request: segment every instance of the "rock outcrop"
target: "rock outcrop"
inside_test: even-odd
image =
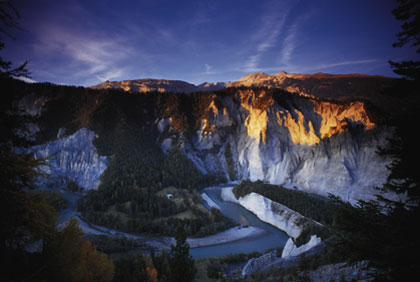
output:
[[[176,80],[156,79],[148,78],[143,79],[132,80],[116,81],[106,81],[100,84],[90,87],[96,89],[107,89],[112,88],[117,89],[121,89],[128,92],[158,92],[187,93],[202,91],[212,91],[227,87],[226,84],[222,82],[214,83],[210,83],[206,82],[201,84],[197,86],[184,81]]]
[[[182,147],[184,152],[202,172],[222,172],[232,180],[250,179],[254,181],[261,180],[290,187],[295,187],[308,192],[326,196],[330,193],[337,195],[348,201],[372,199],[377,192],[373,187],[384,185],[388,172],[385,166],[390,162],[377,154],[378,146],[383,146],[390,135],[390,130],[378,127],[363,102],[359,101],[344,103],[307,98],[268,90],[238,89],[230,96],[226,95],[222,97],[214,94],[204,107],[206,113],[198,123],[200,127],[186,138],[175,131],[171,119],[160,120],[156,123],[160,131],[164,136],[162,146],[164,150],[176,145]]]
[[[306,218],[300,214],[284,206],[256,193],[251,193],[243,197],[236,199],[232,191],[233,188],[223,188],[221,196],[223,200],[237,203],[253,213],[261,220],[274,226],[287,233],[290,237],[295,238],[299,237],[300,234],[307,224],[315,224],[314,222]]]
[[[305,244],[301,246],[297,247],[294,243],[292,238],[289,238],[284,247],[283,250],[281,257],[284,258],[288,257],[297,256],[307,251],[320,244],[321,242],[321,238],[317,237],[316,235],[312,235],[309,241]]]
[[[342,99],[341,100],[360,98],[369,99],[376,99],[383,90],[395,83],[396,80],[388,77],[358,74],[332,74],[322,73],[306,74],[279,72],[279,73],[268,75],[264,73],[256,73],[246,75],[239,80],[227,84],[228,87],[240,87],[238,86],[253,87],[280,88],[303,96],[322,98]]]
[[[394,85],[396,80],[389,77],[359,74],[334,74],[322,73],[304,74],[280,72],[272,75],[260,73],[247,74],[237,81],[229,82],[207,82],[197,85],[191,84],[187,82],[178,80],[155,79],[149,78],[132,80],[116,81],[106,81],[102,83],[91,87],[95,89],[112,88],[116,88],[132,92],[148,92],[152,91],[163,92],[189,93],[203,91],[213,91],[229,87],[259,87],[283,89],[296,94],[303,96],[315,98],[323,98],[345,100],[364,99],[369,100],[375,103],[381,103],[381,98],[380,94],[389,87]]]
[[[70,136],[61,137],[62,131],[59,132],[58,139],[45,144],[32,147],[30,150],[36,157],[46,159],[48,165],[42,167],[43,172],[47,173],[51,177],[43,180],[58,188],[68,185],[68,181],[72,181],[85,190],[94,189],[99,185],[100,177],[107,167],[107,158],[103,156],[99,156],[92,142],[95,136],[94,132],[86,128],[82,128]]]
[[[391,161],[377,154],[378,146],[384,146],[392,131],[378,124],[366,102],[359,100],[347,101],[346,97],[372,96],[393,80],[387,78],[356,75],[334,75],[320,74],[306,75],[281,73],[271,76],[257,73],[243,78],[237,83],[208,83],[198,86],[179,81],[145,79],[119,82],[107,82],[93,88],[120,88],[132,91],[185,92],[229,86],[263,86],[268,88],[257,89],[243,88],[230,88],[201,95],[187,94],[184,102],[196,105],[193,112],[181,112],[191,108],[171,105],[176,114],[161,115],[162,109],[142,109],[139,104],[139,111],[155,112],[153,119],[140,126],[154,126],[160,134],[157,140],[163,151],[168,152],[174,145],[179,147],[202,173],[223,173],[228,180],[260,180],[324,196],[330,193],[338,196],[347,201],[368,200],[374,198],[378,191],[373,188],[384,185],[388,174],[387,166]],[[58,153],[51,161],[53,171],[76,181],[79,185],[88,189],[96,187],[99,182],[99,177],[105,168],[106,160],[98,156],[92,143],[94,132],[84,129],[74,135],[61,138],[36,148],[37,154],[47,156]],[[291,94],[277,88],[287,89],[292,86],[304,89]],[[30,111],[37,115],[43,110],[38,106]],[[322,99],[318,97],[339,97],[341,101]],[[187,119],[187,125],[195,125],[187,128],[182,124]],[[337,95],[328,95],[337,91]],[[41,104],[46,101],[36,100]]]

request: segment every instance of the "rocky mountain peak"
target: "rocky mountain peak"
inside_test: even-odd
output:
[[[157,79],[149,78],[142,79],[131,80],[115,81],[106,81],[102,83],[97,85],[91,86],[91,88],[96,89],[106,89],[111,88],[122,89],[128,92],[164,92],[187,93],[197,91],[197,87],[194,85],[184,81],[178,80]]]

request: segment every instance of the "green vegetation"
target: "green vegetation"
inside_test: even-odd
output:
[[[84,239],[90,242],[96,246],[97,250],[106,254],[125,253],[129,251],[140,249],[147,249],[147,246],[135,240],[124,237],[115,237],[104,235],[97,235],[90,234],[82,236]]]
[[[331,224],[334,212],[334,205],[327,200],[316,196],[311,196],[304,192],[285,188],[277,185],[266,184],[261,181],[252,182],[247,180],[234,187],[233,192],[236,198],[238,198],[254,192],[259,194],[285,206],[301,214],[306,217],[323,224]]]
[[[101,190],[89,192],[79,203],[79,208],[87,220],[96,224],[113,228],[132,233],[148,233],[172,236],[178,225],[183,225],[188,236],[203,236],[220,232],[235,225],[233,222],[225,217],[216,209],[206,210],[201,204],[201,197],[198,193],[174,188],[167,188],[155,191],[149,188],[141,188],[133,187],[131,188],[123,188],[116,190]],[[170,191],[173,195],[173,199],[166,198]]]
[[[171,245],[170,256],[170,261],[169,265],[170,269],[170,281],[175,282],[192,282],[194,279],[196,273],[196,269],[192,258],[189,253],[189,245],[186,241],[186,235],[181,225],[179,225],[177,231],[175,235],[176,245]]]
[[[97,251],[95,246],[81,238],[81,231],[76,220],[72,218],[68,224],[60,231],[47,241],[42,250],[45,267],[43,273],[48,281],[111,281],[114,274],[114,264],[103,254]]]
[[[139,127],[140,123],[144,125],[152,119],[146,110],[138,110],[137,105],[146,104],[152,101],[149,95],[138,94],[130,96],[120,94],[116,95],[109,93],[91,115],[89,124],[99,137],[93,141],[100,154],[112,156],[106,170],[102,176],[100,185],[96,191],[88,191],[85,197],[79,201],[78,208],[82,213],[85,219],[93,223],[132,233],[150,233],[162,235],[173,235],[178,225],[183,224],[188,235],[202,236],[215,233],[233,226],[233,222],[226,218],[217,210],[206,211],[200,204],[202,200],[200,196],[193,193],[193,191],[217,183],[225,181],[225,179],[216,175],[204,175],[195,166],[176,146],[165,155],[155,141],[159,135],[149,127]],[[188,190],[190,195],[185,192],[178,195],[183,200],[179,203],[175,203],[174,199],[168,199],[166,194],[160,192],[170,186],[175,186],[179,191]]]
[[[196,280],[199,281],[234,281],[241,280],[241,274],[242,268],[247,261],[253,258],[261,256],[262,254],[258,252],[253,252],[248,254],[242,253],[231,254],[221,257],[213,257],[196,259],[195,264],[197,269]],[[229,275],[229,279],[227,278]]]
[[[65,178],[65,180],[67,184],[67,190],[74,193],[79,193],[83,191],[84,190],[83,187],[79,186],[76,182],[72,180],[67,178],[66,180]]]
[[[146,282],[156,282],[160,281],[165,282],[169,280],[163,279],[158,279],[158,273],[151,258],[144,256],[140,253],[139,253],[135,255],[129,254],[118,258],[114,260],[115,268],[115,275],[112,281],[115,282],[139,282],[137,281]]]
[[[114,260],[115,268],[115,275],[113,281],[118,282],[142,281],[147,282],[175,282],[179,281],[186,282],[192,282],[196,276],[196,269],[195,262],[191,257],[189,253],[189,246],[185,240],[186,238],[181,226],[179,227],[176,234],[176,246],[172,245],[169,252],[164,248],[157,256],[152,250],[149,257],[139,253],[132,255],[130,254],[118,257]]]
[[[149,226],[154,234],[173,234],[177,225],[183,223],[189,235],[202,235],[217,232],[233,225],[217,211],[208,212],[191,207],[195,216],[189,219],[168,218],[172,215],[184,212],[191,206],[176,206],[163,197],[157,197],[156,194],[165,187],[174,186],[181,189],[196,190],[215,184],[226,181],[223,176],[202,174],[194,165],[178,148],[174,147],[165,155],[157,143],[158,138],[165,138],[162,134],[153,130],[150,121],[165,117],[171,117],[176,125],[179,115],[188,117],[185,124],[181,126],[189,130],[195,128],[190,108],[199,107],[201,102],[206,100],[206,94],[197,99],[191,95],[163,94],[146,94],[122,95],[121,90],[95,90],[79,87],[59,86],[48,83],[39,83],[31,85],[12,79],[5,79],[4,84],[11,92],[22,97],[28,93],[34,93],[34,97],[45,99],[44,111],[37,121],[41,130],[36,135],[36,142],[45,142],[56,138],[59,129],[63,128],[66,136],[85,126],[97,133],[97,137],[93,142],[100,155],[112,156],[105,172],[102,177],[101,185],[97,191],[89,191],[86,197],[79,206],[85,218],[95,223],[131,232],[144,232]],[[69,181],[68,188],[73,191],[80,191],[80,187]],[[164,225],[156,219],[168,217]],[[202,202],[199,198],[195,199],[195,204]],[[203,219],[207,224],[196,223]],[[124,208],[123,204],[130,205],[128,209]],[[139,211],[137,216],[131,216]]]
[[[44,201],[49,205],[51,206],[58,212],[67,208],[68,206],[68,202],[60,193],[55,191],[38,190],[33,192],[32,191],[33,198],[40,202]]]

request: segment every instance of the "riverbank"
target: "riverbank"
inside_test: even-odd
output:
[[[221,198],[225,201],[233,202],[240,205],[253,213],[261,220],[272,225],[285,232],[291,237],[296,239],[302,232],[307,224],[318,224],[306,218],[297,212],[292,210],[285,206],[271,200],[256,193],[251,193],[243,197],[237,199],[233,193],[233,187],[227,187],[221,191]]]
[[[200,238],[187,238],[187,242],[192,249],[195,248],[211,246],[229,243],[248,238],[254,238],[264,234],[264,230],[260,228],[249,226],[250,227],[237,226],[216,234]],[[81,218],[79,214],[74,217],[79,221],[79,226],[84,234],[113,236],[117,237],[120,236],[135,240],[148,245],[154,248],[164,248],[169,249],[171,245],[177,243],[173,237],[154,237],[131,234],[108,228],[88,223]]]
[[[268,249],[280,247],[284,246],[289,237],[283,232],[271,225],[263,222],[252,213],[238,204],[224,201],[221,197],[222,190],[231,186],[221,185],[219,186],[209,187],[201,191],[204,206],[209,208],[213,207],[219,209],[222,214],[232,219],[240,225],[216,234],[200,238],[187,238],[191,248],[191,255],[196,258],[215,256],[222,256],[237,253],[251,253],[257,251],[261,253]],[[145,246],[144,250],[152,248],[158,251],[161,249],[169,249],[171,244],[175,244],[175,239],[170,237],[156,236],[144,234],[139,235],[127,233],[86,222],[80,214],[75,209],[75,203],[78,197],[71,197],[73,193],[64,193],[64,196],[74,203],[61,215],[62,223],[70,219],[71,216],[75,217],[78,221],[83,233],[89,235],[102,235],[117,238],[127,238],[133,240]]]
[[[195,248],[222,244],[229,243],[247,238],[247,239],[257,237],[267,232],[262,229],[255,227],[251,226],[247,227],[237,226],[216,234],[201,238],[188,238],[187,241],[191,248]]]

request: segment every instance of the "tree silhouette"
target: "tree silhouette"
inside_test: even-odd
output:
[[[402,47],[410,43],[412,46],[417,48],[415,53],[420,54],[420,1],[416,0],[398,0],[399,6],[392,11],[396,19],[404,22],[401,26],[402,30],[397,35],[398,41],[393,44],[394,47]],[[406,78],[412,80],[420,80],[420,61],[415,61],[411,60],[409,61],[397,62],[389,61],[393,69],[394,67],[394,72],[405,77]]]
[[[13,39],[14,37],[9,33],[8,29],[21,29],[18,23],[20,16],[17,10],[10,1],[0,1],[0,34],[6,35],[8,37]],[[16,67],[12,68],[12,62],[5,60],[0,56],[0,77],[25,77],[30,78],[30,72],[26,69],[28,62],[27,60],[22,64]],[[6,45],[0,37],[0,52]]]
[[[355,205],[343,202],[337,198],[333,199],[336,204],[337,209],[334,220],[333,228],[337,231],[335,241],[338,251],[342,253],[345,258],[355,260],[363,260],[367,259],[382,270],[383,277],[376,277],[381,281],[411,281],[415,277],[419,277],[420,273],[417,256],[420,251],[419,230],[413,227],[420,218],[420,178],[415,165],[418,160],[420,149],[417,141],[417,134],[412,122],[418,119],[419,107],[419,81],[420,61],[408,61],[400,63],[390,62],[395,72],[404,76],[404,79],[391,90],[405,98],[410,96],[410,109],[400,113],[389,122],[394,127],[393,137],[385,148],[380,148],[380,153],[393,160],[389,166],[390,172],[386,184],[381,188],[381,192],[389,192],[401,196],[403,200],[395,199],[388,199],[378,194],[377,201],[360,201]],[[394,43],[394,47],[401,47],[409,43],[418,48],[416,53],[420,53],[420,2],[413,0],[397,0],[401,4],[393,12],[396,18],[404,21],[401,32],[397,34],[398,42]],[[408,95],[401,95],[408,91]]]
[[[170,258],[170,281],[175,282],[186,282],[193,281],[196,273],[196,269],[192,258],[189,253],[190,246],[186,241],[186,236],[183,228],[180,224],[177,231],[175,236],[176,242],[175,246],[171,245]]]

